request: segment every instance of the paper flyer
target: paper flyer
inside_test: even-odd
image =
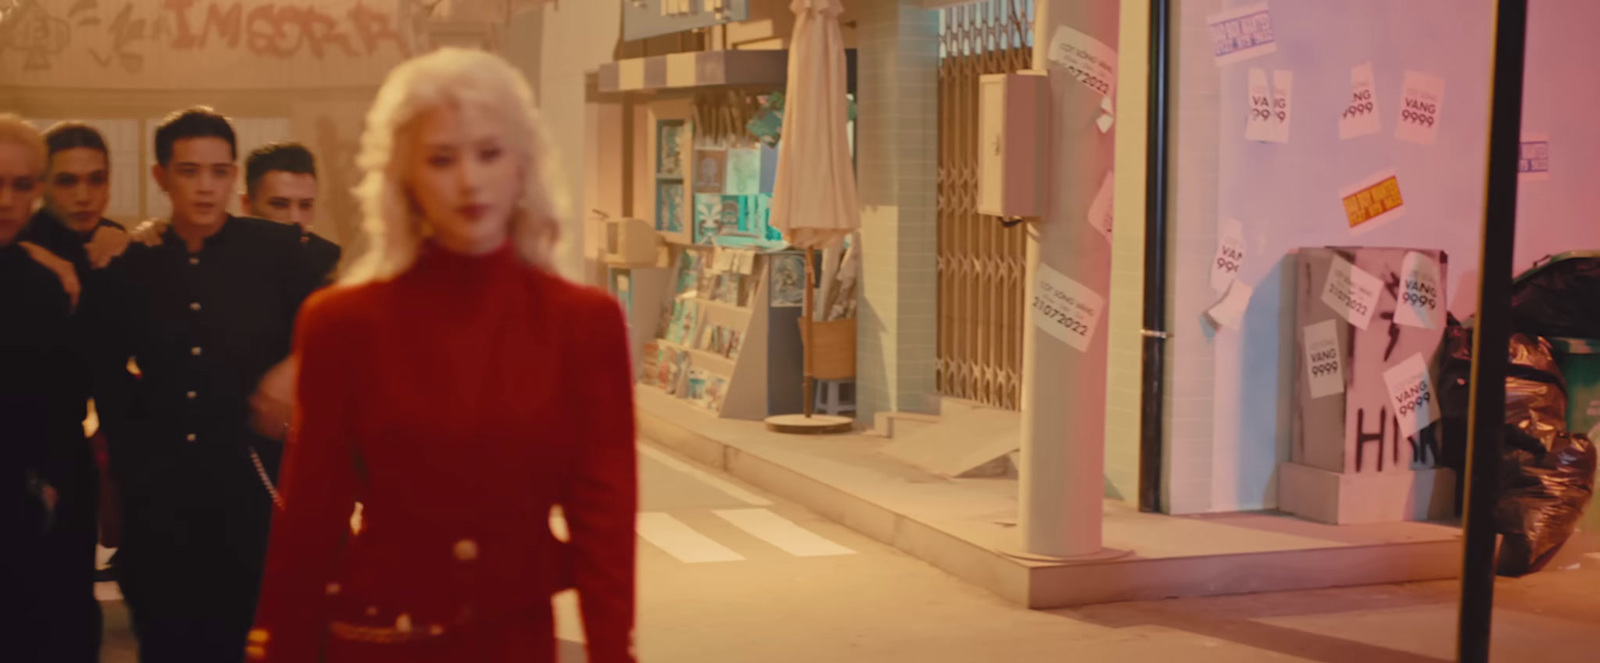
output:
[[[1208,16],[1207,21],[1212,38],[1214,59],[1217,66],[1225,66],[1275,52],[1276,44],[1267,3],[1263,2],[1237,8]]]
[[[1335,257],[1330,269],[1322,297],[1323,302],[1351,324],[1363,330],[1367,329],[1376,308],[1383,286],[1382,280],[1361,269],[1342,257]]]
[[[1310,384],[1311,398],[1316,399],[1345,392],[1342,362],[1342,357],[1338,337],[1338,324],[1331,319],[1322,322],[1306,326],[1303,331],[1305,354],[1305,363]]]
[[[1437,137],[1442,100],[1445,90],[1445,81],[1441,78],[1414,71],[1406,71],[1404,80],[1401,112],[1395,135],[1396,139],[1423,145],[1432,145]]]
[[[1266,139],[1271,142],[1284,143],[1289,142],[1290,124],[1292,117],[1292,96],[1293,72],[1289,70],[1274,70],[1272,80],[1272,114],[1270,122],[1271,130]]]
[[[1114,97],[1117,74],[1117,52],[1095,38],[1064,25],[1056,28],[1049,45],[1048,58],[1050,62],[1063,68],[1073,80],[1106,97]]]
[[[1114,172],[1108,170],[1086,215],[1085,221],[1109,243],[1111,243],[1114,220],[1113,214],[1114,194]]]
[[[1031,316],[1034,325],[1044,332],[1079,351],[1086,351],[1091,344],[1104,308],[1104,299],[1086,287],[1054,269],[1042,264],[1038,267],[1037,278],[1031,308]]]
[[[1391,398],[1391,405],[1399,422],[1399,434],[1407,437],[1418,434],[1440,418],[1440,407],[1429,373],[1427,363],[1421,354],[1413,354],[1405,360],[1385,371],[1384,376]]]
[[[1549,179],[1549,139],[1547,134],[1541,133],[1524,133],[1521,138],[1519,154],[1519,181],[1525,182],[1538,181],[1545,181]]]
[[[1245,132],[1245,140],[1266,142],[1273,133],[1272,122],[1273,114],[1271,92],[1266,70],[1261,68],[1251,67],[1248,72],[1249,115]]]
[[[1441,329],[1445,322],[1445,303],[1441,295],[1443,291],[1439,265],[1432,257],[1416,252],[1408,252],[1402,262],[1399,296],[1394,321],[1399,324],[1428,329]]]
[[[1352,94],[1350,100],[1342,114],[1339,123],[1339,134],[1342,141],[1375,133],[1381,131],[1381,118],[1375,93],[1375,79],[1371,63],[1367,62],[1352,68],[1351,77]]]
[[[1216,253],[1211,272],[1210,282],[1212,289],[1220,293],[1227,291],[1236,278],[1244,260],[1246,248],[1243,226],[1239,219],[1229,218],[1220,225]]]
[[[1352,233],[1358,235],[1368,232],[1403,216],[1405,212],[1404,202],[1394,170],[1389,169],[1368,177],[1340,191],[1339,195]]]
[[[1253,293],[1253,288],[1242,281],[1234,280],[1224,298],[1207,311],[1206,315],[1220,328],[1239,328]]]

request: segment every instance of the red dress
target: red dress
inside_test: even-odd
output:
[[[295,345],[300,361],[298,420],[280,479],[286,508],[275,517],[251,650],[255,658],[288,663],[371,661],[553,661],[556,653],[550,597],[571,581],[578,591],[591,662],[633,661],[637,476],[631,372],[625,323],[614,299],[523,265],[508,244],[489,256],[467,257],[425,244],[415,266],[391,281],[322,291],[308,300],[299,318]],[[562,544],[549,532],[549,512],[559,503],[569,526],[570,543]],[[354,501],[363,503],[363,529],[353,536],[349,522]]]

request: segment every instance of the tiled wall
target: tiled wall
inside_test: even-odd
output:
[[[1213,474],[1212,449],[1213,433],[1214,349],[1201,317],[1216,299],[1206,279],[1174,278],[1179,274],[1205,274],[1216,249],[1219,141],[1219,70],[1213,63],[1206,15],[1221,10],[1222,0],[1191,0],[1176,4],[1173,74],[1177,89],[1174,96],[1170,146],[1172,185],[1168,233],[1168,322],[1166,408],[1165,504],[1171,513],[1205,512],[1211,510]]]
[[[1142,351],[1141,335],[1143,310],[1145,214],[1146,126],[1148,95],[1148,38],[1149,3],[1142,0],[1122,0],[1121,5],[1116,110],[1116,165],[1112,273],[1108,319],[1108,362],[1105,443],[1105,470],[1108,498],[1138,503]]]
[[[868,419],[876,412],[936,412],[937,302],[937,124],[938,12],[921,9],[914,0],[864,0],[854,6],[858,20],[858,181],[862,210],[863,284],[858,321],[858,416]]]

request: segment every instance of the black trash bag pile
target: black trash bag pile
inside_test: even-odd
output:
[[[1514,285],[1512,295],[1512,317],[1514,330],[1544,337],[1600,338],[1600,290],[1600,259],[1585,257],[1569,257],[1556,260],[1531,272]]]
[[[1587,436],[1570,434],[1566,429],[1566,389],[1548,342],[1536,336],[1517,332],[1511,337],[1506,392],[1506,423],[1501,455],[1499,491],[1495,520],[1498,532],[1504,536],[1498,558],[1497,574],[1516,577],[1540,570],[1573,534],[1592,493],[1597,452]],[[1449,319],[1439,388],[1441,401],[1441,463],[1464,477],[1467,421],[1470,416],[1470,391],[1472,331]],[[1457,505],[1461,504],[1462,481],[1457,482]]]
[[[1584,435],[1552,430],[1537,436],[1530,430],[1508,424],[1505,431],[1500,468],[1500,492],[1495,517],[1497,529],[1503,536],[1497,560],[1497,575],[1517,577],[1540,570],[1552,559],[1575,530],[1592,493],[1596,454],[1593,443]]]

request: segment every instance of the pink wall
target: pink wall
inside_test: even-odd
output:
[[[1199,67],[1220,78],[1214,93],[1179,96],[1179,113],[1188,104],[1216,104],[1217,160],[1182,168],[1178,180],[1216,178],[1216,210],[1178,210],[1176,223],[1208,225],[1237,217],[1244,225],[1250,252],[1239,278],[1256,288],[1242,325],[1220,329],[1182,315],[1173,322],[1178,333],[1205,334],[1214,356],[1215,376],[1209,385],[1176,386],[1175,398],[1210,396],[1213,414],[1208,462],[1170,468],[1170,484],[1209,480],[1211,512],[1272,507],[1276,502],[1276,467],[1287,458],[1295,364],[1291,251],[1302,246],[1353,245],[1442,249],[1449,252],[1453,309],[1463,313],[1473,308],[1482,217],[1487,142],[1493,4],[1492,0],[1340,0],[1269,0],[1278,52],[1219,68],[1210,61],[1184,61],[1192,76]],[[1521,190],[1516,270],[1520,272],[1547,253],[1600,248],[1600,182],[1589,175],[1600,175],[1600,128],[1594,119],[1600,102],[1600,43],[1591,32],[1600,22],[1600,3],[1589,0],[1534,0],[1529,30],[1524,130],[1550,135],[1552,173],[1547,181],[1525,183]],[[1289,143],[1246,142],[1244,132],[1248,110],[1247,74],[1250,67],[1294,72],[1294,115]],[[1340,189],[1388,167],[1397,171],[1408,210],[1406,216],[1368,234],[1351,236],[1337,195]],[[1404,73],[1409,69],[1445,78],[1446,89],[1437,142],[1426,147],[1394,138]],[[1364,62],[1373,63],[1383,130],[1377,134],[1341,141],[1336,122],[1350,94],[1350,69]],[[1180,261],[1175,279],[1181,283],[1207,280],[1209,261]],[[1185,39],[1205,20],[1185,12]],[[1224,0],[1222,8],[1253,4],[1246,0]]]

